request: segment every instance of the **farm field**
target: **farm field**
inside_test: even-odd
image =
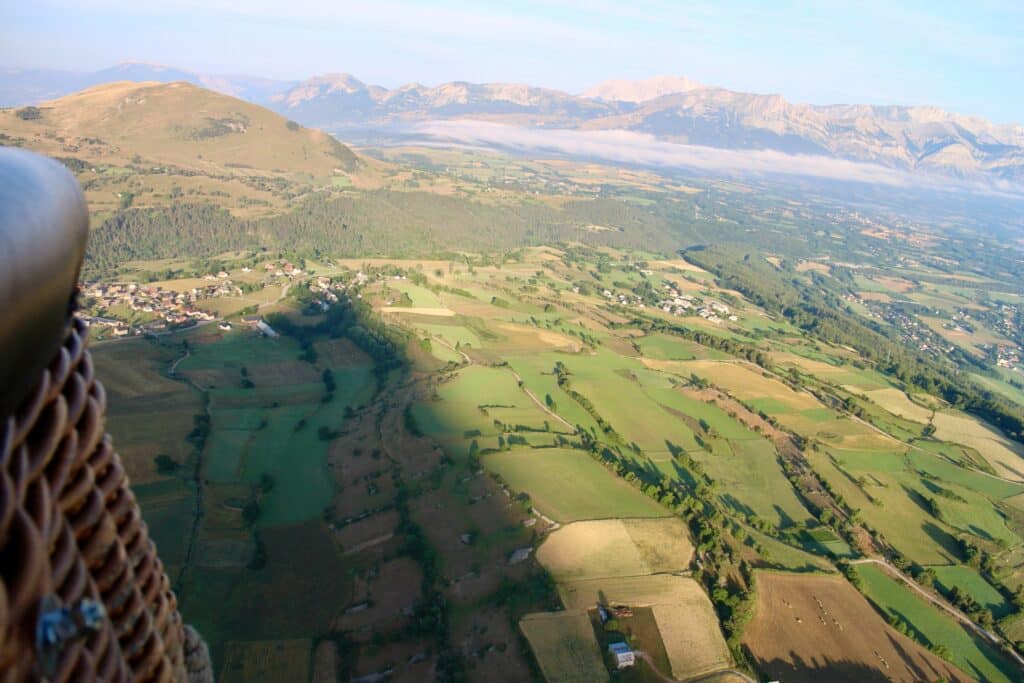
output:
[[[777,680],[801,682],[832,681],[853,683],[871,677],[870,671],[882,669],[889,680],[911,683],[924,680],[970,681],[970,677],[889,627],[861,594],[843,578],[762,572],[758,572],[755,579],[758,586],[754,617],[744,634],[744,642],[763,669]]]
[[[934,572],[937,585],[968,593],[1015,634],[1017,609],[1000,591],[1023,583],[1024,483],[1008,475],[1017,448],[1009,439],[882,373],[849,347],[826,343],[757,306],[704,271],[672,272],[628,252],[570,247],[517,251],[500,264],[469,255],[418,269],[418,260],[359,260],[360,277],[332,265],[361,322],[355,334],[336,329],[338,307],[311,306],[302,286],[274,305],[284,317],[268,316],[282,336],[262,338],[241,324],[225,334],[207,326],[151,340],[117,341],[101,347],[96,364],[111,377],[111,423],[123,431],[126,458],[154,536],[176,583],[186,619],[202,628],[225,679],[272,677],[304,648],[303,676],[328,680],[331,667],[351,678],[423,681],[454,661],[481,682],[529,676],[528,647],[547,680],[606,680],[610,675],[599,646],[620,633],[602,629],[597,605],[622,610],[621,625],[668,675],[729,682],[728,666],[783,680],[938,679],[1014,680],[1007,663],[943,626],[929,631],[915,624],[932,616],[864,579],[864,593],[889,596],[881,611],[907,616],[907,637],[890,628],[836,568],[836,562],[893,553]],[[726,300],[742,321],[733,326],[637,305],[633,290],[655,298],[668,282],[703,301]],[[965,564],[968,548],[999,567],[995,586]],[[726,616],[749,598],[757,604],[750,624]],[[143,427],[138,415],[162,409],[167,418],[157,427]],[[750,648],[752,663],[730,651],[726,637]],[[656,680],[646,664],[622,680]],[[844,626],[817,619],[820,608]]]

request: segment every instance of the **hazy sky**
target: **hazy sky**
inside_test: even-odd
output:
[[[1003,122],[1024,123],[1024,0],[992,0],[908,2],[869,0],[845,2],[674,2],[666,0],[589,0],[434,2],[403,0],[321,1],[307,0],[0,0],[0,65],[93,70],[131,59],[158,62],[207,73],[248,74],[294,79],[327,72],[349,72],[366,81],[390,87],[411,81],[433,84],[451,80],[526,82],[578,92],[606,78],[637,78],[665,74],[685,75],[706,83],[745,91],[782,93],[791,100],[811,103],[860,102],[934,105]]]

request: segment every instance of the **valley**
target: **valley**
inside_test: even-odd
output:
[[[1012,509],[1024,486],[1001,470],[999,450],[966,437],[927,429],[941,414],[983,428],[980,422],[919,389],[864,365],[850,349],[818,340],[731,289],[694,262],[606,248],[563,246],[434,259],[339,259],[328,264],[307,261],[283,300],[271,299],[254,310],[279,337],[262,336],[252,325],[254,307],[243,300],[220,309],[231,330],[203,326],[166,335],[101,342],[95,347],[100,373],[127,353],[157,354],[146,384],[165,401],[182,401],[176,431],[158,438],[192,443],[158,461],[151,442],[127,438],[121,445],[160,548],[179,548],[174,565],[185,613],[209,638],[226,681],[273,677],[242,664],[252,658],[300,658],[316,677],[332,665],[341,680],[383,673],[408,681],[450,666],[472,680],[501,680],[513,664],[555,680],[569,680],[565,671],[603,671],[602,644],[626,637],[664,674],[682,680],[735,669],[813,680],[823,666],[833,680],[855,680],[884,659],[889,673],[915,681],[923,668],[949,680],[1015,680],[1018,670],[1012,655],[916,596],[910,588],[857,561],[883,557],[944,605],[952,600],[982,626],[1013,637],[1022,572],[1012,561],[1020,536]],[[835,619],[793,660],[759,633],[764,619],[780,619],[794,639],[819,619],[783,604],[819,598]],[[846,648],[843,629],[887,634],[887,650]],[[138,394],[122,418],[112,392],[111,430],[129,434],[146,397]],[[602,624],[596,605],[627,606],[632,614]],[[691,310],[657,305],[673,290],[698,303]],[[173,521],[194,509],[199,516],[192,537]],[[253,254],[222,254],[229,276]],[[644,659],[629,676],[657,676]],[[237,596],[238,606],[225,610],[217,595]],[[128,382],[111,369],[111,391]],[[714,302],[729,314],[701,316]],[[832,651],[864,658],[832,662]]]

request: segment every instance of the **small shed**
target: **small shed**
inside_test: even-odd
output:
[[[610,643],[608,649],[614,658],[617,669],[621,669],[634,666],[635,662],[635,655],[627,643],[623,642]]]

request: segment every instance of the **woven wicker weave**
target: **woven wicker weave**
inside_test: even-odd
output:
[[[0,682],[36,680],[43,678],[36,643],[36,624],[44,597],[55,596],[65,605],[75,605],[87,597],[102,602],[107,616],[98,629],[60,649],[50,679],[56,681],[187,681],[183,649],[185,636],[176,600],[109,436],[104,433],[105,392],[94,376],[92,360],[85,348],[85,326],[76,320],[70,327],[64,344],[16,415],[8,418],[0,436]]]

